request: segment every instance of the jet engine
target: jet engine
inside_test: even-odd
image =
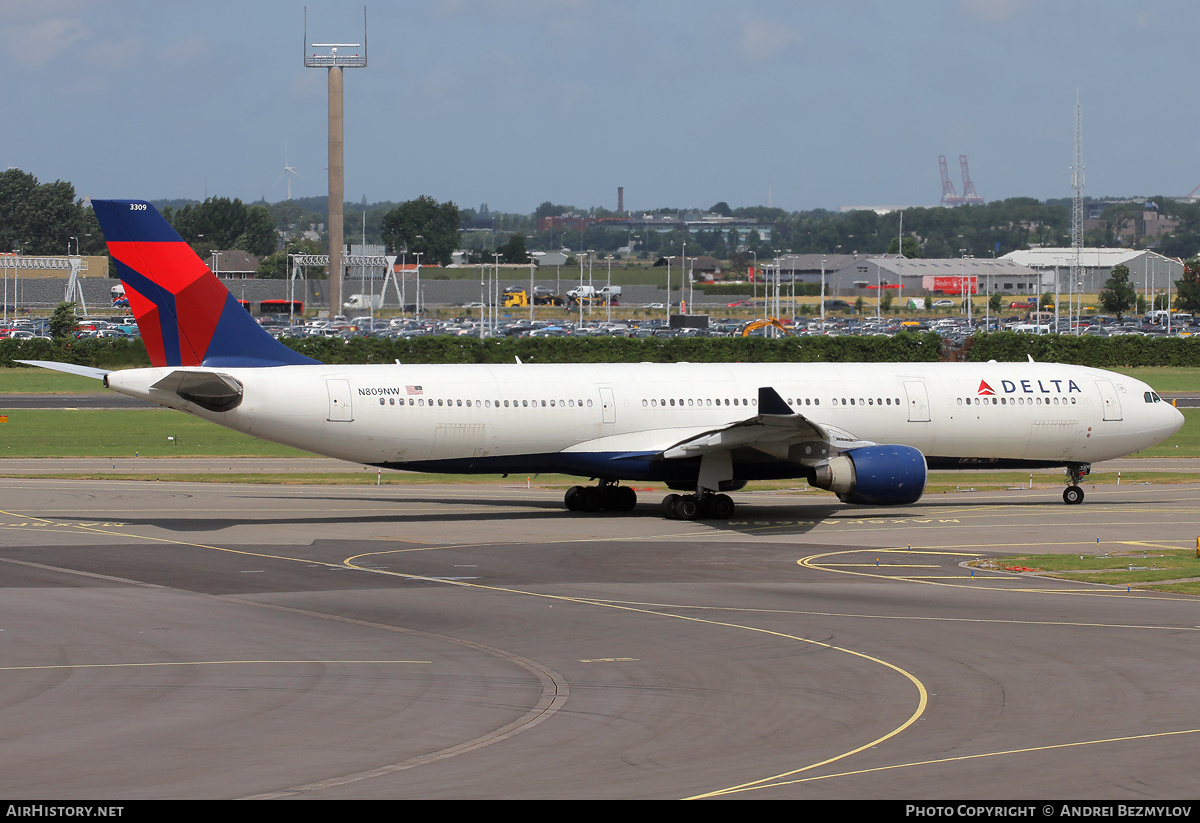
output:
[[[856,448],[842,452],[827,461],[814,466],[810,483],[817,487],[835,492],[842,502],[869,505],[901,505],[913,503],[922,496],[926,484],[927,468],[923,454],[915,448],[896,445],[885,445]]]

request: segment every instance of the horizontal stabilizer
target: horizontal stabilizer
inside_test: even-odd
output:
[[[21,360],[17,360],[18,363],[96,379],[104,379],[112,370],[54,361]]]

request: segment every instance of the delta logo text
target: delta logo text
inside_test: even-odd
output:
[[[1000,380],[999,384],[1001,388],[999,393],[986,380],[981,380],[977,392],[977,396],[994,396],[1000,393],[1007,395],[1014,394],[1044,394],[1048,395],[1057,394],[1082,393],[1082,390],[1074,380],[1047,379],[1030,380]]]

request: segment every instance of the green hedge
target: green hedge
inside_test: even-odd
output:
[[[9,368],[21,365],[15,360],[40,360],[71,363],[102,368],[119,368],[149,366],[149,358],[141,341],[137,339],[127,340],[86,339],[80,340],[50,340],[44,339],[24,340],[0,339],[0,368]]]
[[[901,333],[893,337],[804,336],[779,338],[648,338],[590,337],[477,339],[472,337],[437,336],[398,340],[368,338],[340,339],[312,338],[284,340],[294,350],[320,361],[333,364],[378,363],[512,363],[516,357],[527,363],[643,362],[925,362],[939,360],[943,348],[937,335]],[[1200,338],[1162,338],[1126,336],[1108,338],[1000,333],[975,335],[957,356],[970,361],[1020,362],[1028,359],[1101,367],[1200,366]],[[105,368],[148,366],[148,358],[140,341],[79,340],[75,341],[0,340],[0,367],[13,367],[16,360],[51,360]]]
[[[975,335],[967,352],[967,360],[974,362],[993,360],[1004,362],[1024,361],[1031,357],[1038,362],[1056,362],[1104,368],[1119,367],[1200,367],[1200,338],[1124,336],[1110,337],[1078,336],[1057,334],[1037,335],[1008,332]]]
[[[398,340],[367,338],[340,339],[312,338],[284,340],[292,349],[320,361],[333,364],[378,363],[512,363],[516,357],[527,363],[655,362],[913,362],[938,360],[940,340],[936,335],[901,334],[894,337],[699,338],[622,338],[618,337],[502,338],[482,340],[471,337],[437,336]],[[53,360],[107,368],[149,365],[140,341],[5,341],[0,341],[0,367],[13,367],[15,360]]]

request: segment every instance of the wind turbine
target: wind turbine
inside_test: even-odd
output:
[[[298,177],[304,179],[296,170],[294,166],[289,165],[287,161],[287,147],[285,142],[285,164],[284,168],[276,182],[275,187],[286,177],[287,179],[287,200],[291,200],[291,182],[292,176]]]

